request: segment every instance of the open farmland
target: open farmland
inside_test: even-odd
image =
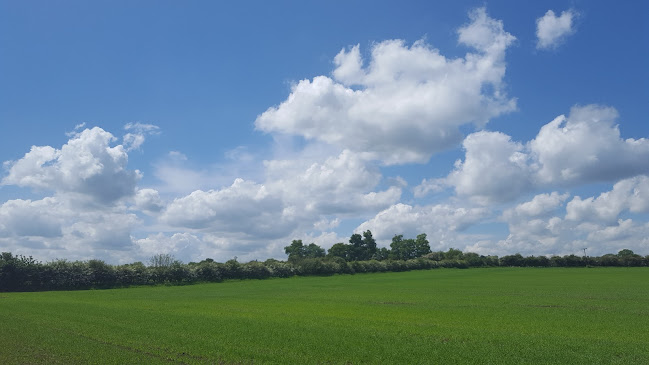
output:
[[[390,273],[241,281],[173,287],[166,286],[65,292],[0,293],[0,363],[244,363],[342,364],[347,363],[525,363],[638,364],[649,360],[649,271],[645,268],[491,268],[462,270],[452,269]]]

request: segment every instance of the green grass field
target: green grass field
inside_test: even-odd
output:
[[[649,269],[643,268],[491,268],[487,269],[445,269],[409,272],[241,281],[174,287],[165,286],[91,291],[25,293],[0,293],[0,364],[45,363],[50,364],[95,363],[340,364],[352,363],[411,364],[521,364],[649,364]]]

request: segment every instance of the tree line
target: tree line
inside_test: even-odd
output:
[[[134,286],[167,284],[172,285],[190,284],[200,282],[218,282],[230,279],[264,279],[274,277],[283,278],[295,276],[346,274],[378,272],[395,272],[424,269],[486,267],[546,267],[649,266],[649,256],[642,257],[627,249],[597,257],[571,255],[559,256],[523,256],[519,254],[501,256],[486,256],[451,248],[446,251],[432,251],[425,234],[420,234],[414,239],[404,239],[402,235],[394,236],[389,248],[378,248],[370,230],[359,234],[352,234],[348,244],[336,243],[327,251],[314,243],[306,245],[300,240],[294,240],[285,249],[288,261],[272,259],[242,263],[235,258],[222,263],[209,259],[185,264],[168,254],[154,255],[146,265],[142,262],[120,265],[111,265],[99,260],[77,261],[59,260],[43,263],[30,256],[16,255],[6,252],[0,253],[0,291],[25,291],[115,288]]]

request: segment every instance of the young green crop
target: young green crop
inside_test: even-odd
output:
[[[174,287],[165,286],[89,291],[25,293],[0,293],[0,363],[214,363],[341,364],[350,363],[411,364],[434,363],[550,364],[565,363],[588,364],[639,364],[649,359],[649,270],[645,268],[545,268],[492,268],[463,270],[451,269],[391,273],[242,281]]]

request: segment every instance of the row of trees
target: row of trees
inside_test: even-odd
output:
[[[189,284],[199,282],[218,282],[228,279],[262,279],[274,277],[284,278],[299,275],[324,275],[378,272],[393,272],[423,269],[511,266],[530,267],[638,266],[649,266],[649,256],[642,257],[628,250],[596,257],[570,255],[562,256],[523,256],[519,254],[503,256],[484,256],[451,248],[446,251],[429,252],[416,258],[416,252],[426,252],[425,236],[420,235],[414,240],[396,236],[386,256],[374,256],[369,260],[346,260],[348,258],[361,256],[337,256],[313,244],[305,245],[300,241],[292,241],[288,262],[270,259],[263,262],[253,261],[246,263],[237,262],[236,258],[221,264],[211,259],[185,264],[166,254],[154,256],[147,265],[140,262],[123,265],[110,265],[100,260],[78,261],[56,260],[45,264],[33,258],[9,253],[0,253],[0,291],[72,290],[77,289],[124,287],[142,285],[171,284]],[[350,243],[346,249],[372,246],[363,244],[357,245]],[[369,242],[370,234],[361,237],[361,241]],[[382,251],[378,248],[374,254]]]
[[[360,234],[352,234],[349,240],[349,244],[342,243],[336,243],[330,248],[328,253],[322,248],[314,243],[305,246],[301,240],[293,240],[291,245],[285,247],[285,252],[288,256],[290,262],[298,261],[306,258],[335,257],[343,259],[348,262],[375,260],[379,261],[388,260],[407,260],[421,257],[432,252],[426,234],[419,234],[416,239],[404,239],[402,235],[395,235],[390,245],[390,249],[384,248],[377,248],[377,244],[370,230],[368,230]]]

